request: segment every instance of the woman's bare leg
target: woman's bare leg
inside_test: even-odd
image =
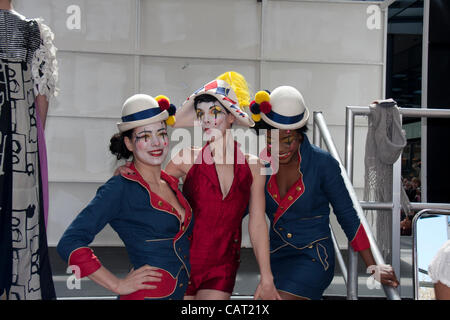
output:
[[[197,293],[195,297],[196,300],[229,300],[231,295],[230,293],[217,290],[209,289],[202,289],[197,292]]]

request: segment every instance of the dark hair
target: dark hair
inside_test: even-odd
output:
[[[194,99],[194,109],[197,110],[197,105],[200,103],[207,102],[218,102],[223,108],[226,112],[228,114],[230,114],[230,112],[227,108],[223,107],[223,106],[217,98],[211,95],[207,94],[201,94],[203,95],[196,96]]]
[[[124,132],[120,132],[115,134],[111,137],[110,142],[109,150],[110,150],[112,154],[116,156],[117,160],[130,158],[133,154],[126,146],[125,141],[124,143],[124,138],[127,137],[131,140],[132,138],[133,129]]]
[[[267,123],[262,119],[258,122],[255,122],[255,126],[251,128],[254,129],[259,136],[259,130],[263,130],[264,129],[269,130],[274,129],[278,129]],[[308,130],[308,128],[306,124],[302,127],[294,130],[297,132],[303,137],[304,135]]]

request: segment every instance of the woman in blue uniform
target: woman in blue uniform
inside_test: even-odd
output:
[[[309,112],[305,105],[302,95],[295,88],[288,86],[280,86],[271,93],[264,91],[258,92],[250,107],[256,130],[267,129],[267,158],[271,164],[273,174],[268,177],[266,183],[266,211],[271,222],[270,233],[271,266],[274,277],[275,285],[283,299],[321,299],[323,293],[332,281],[334,274],[335,255],[329,227],[330,204],[353,249],[359,252],[367,266],[375,265],[368,238],[356,212],[342,178],[338,162],[328,153],[315,146],[311,145],[305,133]],[[398,282],[391,266],[384,265],[377,267],[382,284],[398,286]],[[278,146],[272,145],[272,138],[278,140]]]
[[[166,121],[173,123],[174,118],[168,114],[175,109],[163,95],[155,98],[147,95],[140,94],[130,97],[124,104],[122,110],[122,122],[118,123],[119,133],[111,138],[110,150],[118,159],[133,157],[130,173],[114,176],[98,189],[96,196],[71,224],[60,239],[57,249],[62,258],[69,263],[78,278],[87,276],[92,280],[119,295],[121,299],[182,299],[187,287],[190,269],[189,260],[189,237],[192,227],[192,210],[178,188],[178,180],[161,170],[161,165],[167,155],[169,146]],[[124,242],[133,269],[124,279],[120,279],[106,269],[88,246],[108,222]]]

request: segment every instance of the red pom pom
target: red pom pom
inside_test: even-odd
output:
[[[158,103],[161,110],[168,110],[170,106],[170,102],[166,99],[164,98],[162,98],[158,100]]]
[[[261,112],[262,112],[266,114],[270,112],[272,108],[271,104],[269,103],[271,102],[265,101],[260,104],[260,108]]]

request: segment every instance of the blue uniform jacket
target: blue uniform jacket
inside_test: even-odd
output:
[[[289,190],[283,199],[280,198],[275,175],[268,176],[266,183],[266,211],[271,222],[270,231],[270,246],[272,252],[288,244],[298,249],[302,249],[311,245],[316,242],[330,237],[329,220],[330,209],[329,205],[331,204],[337,219],[356,252],[370,247],[367,237],[354,208],[350,197],[343,180],[338,162],[327,152],[311,144],[305,134],[299,150],[300,163],[299,170],[302,176]]]
[[[192,210],[178,188],[178,181],[162,171],[161,176],[170,186],[177,195],[179,202],[185,209],[185,218],[183,224],[174,208],[167,202],[151,191],[149,187],[139,174],[128,174],[121,176],[114,176],[98,189],[96,196],[76,218],[64,233],[58,244],[57,249],[63,259],[69,261],[71,254],[79,248],[87,247],[108,222],[125,244],[130,261],[134,268],[137,269],[146,264],[165,270],[176,279],[181,269],[185,269],[189,276],[190,270],[189,257],[190,235],[193,225]]]

